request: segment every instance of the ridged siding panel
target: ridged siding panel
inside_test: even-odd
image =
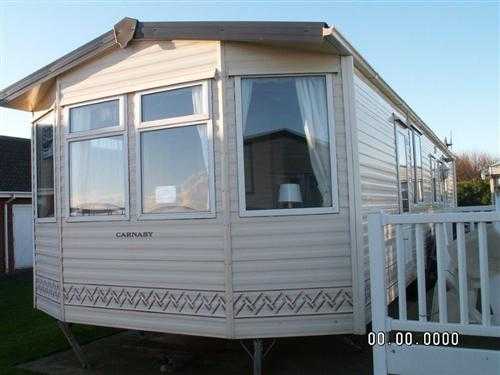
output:
[[[363,231],[364,263],[366,286],[366,304],[370,305],[370,294],[367,214],[383,211],[387,213],[399,213],[398,182],[396,160],[396,151],[394,130],[393,113],[404,119],[404,115],[366,80],[357,70],[354,78],[355,94],[355,103],[358,131],[359,166],[361,183]],[[429,156],[433,155],[439,158],[444,154],[428,137],[422,134],[422,157],[424,202],[417,205],[411,203],[412,211],[423,211],[440,207],[432,203],[431,178]],[[397,297],[397,275],[395,245],[395,230],[393,226],[386,228],[386,241],[387,248],[386,259],[388,294],[389,302]],[[414,278],[416,265],[414,247],[414,234],[409,235],[410,252],[407,256],[407,282],[411,282]],[[454,191],[453,177],[449,177],[449,190]],[[367,320],[371,319],[368,307],[367,314]]]
[[[218,42],[173,41],[169,42],[145,42],[132,45],[124,50],[117,50],[88,64],[64,77],[62,81],[63,102],[73,102],[117,94],[126,94],[128,114],[126,132],[128,148],[130,218],[121,221],[71,222],[64,220],[62,229],[64,262],[63,266],[65,313],[67,321],[157,331],[214,336],[224,336],[226,327],[225,265],[224,260],[224,235],[220,209],[220,143],[216,128],[220,125],[218,109],[220,94],[217,90],[216,78],[212,80],[212,118],[214,129],[214,149],[217,207],[217,219],[138,220],[137,203],[139,199],[137,185],[137,138],[135,118],[135,91],[207,77],[213,77],[218,60]],[[115,237],[117,232],[145,232],[154,232],[151,239],[123,239]],[[67,188],[63,187],[63,206],[67,206]],[[63,184],[66,184],[64,164],[61,170]]]
[[[61,81],[61,100],[62,104],[74,103],[99,98],[178,83],[187,82],[205,77],[212,77],[217,65],[217,50],[218,42],[214,41],[176,41],[140,42],[133,42],[125,49],[116,49],[64,75]]]
[[[340,210],[338,214],[243,218],[239,216],[236,146],[236,112],[233,74],[243,75],[259,73],[272,74],[340,71],[339,57],[300,52],[289,49],[274,49],[267,47],[246,45],[238,43],[224,43],[224,55],[228,76],[225,81],[224,102],[225,122],[229,133],[231,222],[231,234],[233,265],[234,311],[235,337],[265,337],[310,335],[352,332],[352,283],[346,143],[343,113],[341,74],[334,74],[334,98],[335,144],[338,173]]]
[[[45,312],[54,317],[61,318],[61,307],[60,294],[61,290],[60,283],[60,260],[57,223],[36,223],[34,240],[35,242],[35,276],[35,298],[37,308]]]

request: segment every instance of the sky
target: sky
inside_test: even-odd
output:
[[[453,133],[454,151],[484,151],[500,156],[500,96],[499,92],[500,60],[500,1],[314,1],[276,0],[216,1],[137,1],[119,0],[52,1],[4,0],[0,4],[0,85],[1,89],[105,32],[123,17],[128,16],[144,21],[237,20],[323,21],[337,28],[391,86],[436,133],[441,139]],[[0,134],[29,138],[30,113],[1,108],[0,113]]]

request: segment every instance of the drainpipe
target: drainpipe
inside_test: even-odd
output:
[[[9,273],[10,271],[9,258],[9,246],[8,225],[8,205],[16,198],[15,194],[12,194],[11,198],[8,199],[4,204],[4,230],[5,236],[4,234],[5,244],[5,273]]]

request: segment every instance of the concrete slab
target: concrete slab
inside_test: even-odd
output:
[[[238,341],[188,336],[127,331],[85,345],[83,349],[93,368],[86,370],[81,369],[72,351],[61,352],[32,362],[20,365],[19,367],[39,373],[55,375],[152,374],[169,373],[183,375],[202,375],[251,374],[251,362]],[[263,364],[265,374],[290,375],[324,375],[329,374],[348,375],[371,374],[371,349],[365,343],[365,337],[350,337],[362,347],[357,349],[347,343],[343,336],[323,336],[325,337],[291,338],[279,339]]]

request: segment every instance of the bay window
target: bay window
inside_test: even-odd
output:
[[[305,75],[300,76],[248,77],[237,77],[236,84],[238,131],[238,153],[240,208],[240,215],[307,213],[335,212],[337,205],[335,177],[336,179],[333,136],[333,112],[332,77],[328,75]]]
[[[209,106],[209,82],[202,82],[164,88],[138,94],[138,154],[139,158],[138,189],[140,193],[139,217],[147,219],[214,217],[213,153],[211,124]]]
[[[43,117],[35,123],[35,149],[36,159],[35,163],[36,177],[35,186],[36,184],[36,214],[37,220],[42,221],[45,219],[53,219],[55,211],[54,188],[54,116],[52,112]]]
[[[66,134],[68,163],[67,172],[68,196],[69,200],[68,215],[73,218],[82,218],[91,219],[100,218],[101,220],[122,218],[128,216],[128,187],[125,126],[124,127],[125,110],[124,97],[115,98],[68,107],[66,113],[69,120],[69,126]]]

